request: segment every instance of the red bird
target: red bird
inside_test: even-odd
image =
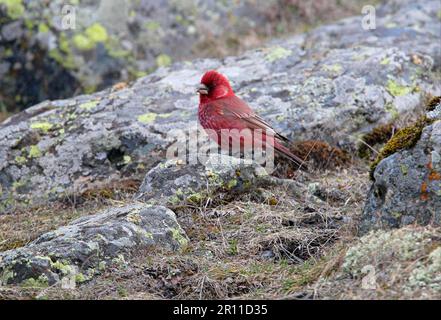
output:
[[[201,83],[197,91],[200,97],[200,101],[198,113],[200,123],[207,132],[214,132],[215,135],[209,133],[209,136],[221,146],[221,130],[225,129],[228,130],[235,129],[239,130],[250,129],[253,133],[257,128],[262,131],[261,139],[264,146],[266,140],[271,141],[269,144],[273,145],[275,151],[279,154],[289,159],[299,167],[306,169],[304,161],[295,155],[286,147],[281,142],[289,142],[289,139],[276,132],[268,123],[259,116],[242,100],[236,96],[227,78],[213,69],[205,73],[201,79]],[[270,134],[273,138],[266,139]],[[254,143],[256,139],[253,134]],[[242,139],[241,146],[243,146]]]

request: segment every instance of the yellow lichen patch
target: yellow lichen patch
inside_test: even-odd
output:
[[[387,58],[382,59],[380,63],[382,65],[388,65],[390,63],[390,59],[386,57]]]
[[[92,50],[96,45],[98,43],[104,43],[109,39],[107,31],[101,24],[95,23],[89,27],[85,30],[84,34],[78,34],[74,36],[73,41],[74,44],[77,49],[84,51]]]
[[[7,14],[10,18],[14,20],[19,18],[24,14],[25,8],[24,8],[22,0],[0,0],[0,5],[5,5],[7,10]]]
[[[157,114],[153,113],[148,113],[141,115],[137,118],[139,122],[146,124],[150,124],[154,122],[156,120]]]
[[[48,30],[50,30],[48,25],[44,23],[40,23],[38,27],[39,34],[40,33],[46,33],[50,31]]]
[[[292,51],[288,49],[281,47],[274,47],[276,48],[272,48],[270,52],[266,55],[266,59],[270,62],[272,62],[277,61],[277,60],[286,58],[292,54]]]
[[[132,162],[132,158],[128,155],[124,155],[123,159],[123,163],[126,165],[131,163]]]
[[[41,157],[42,154],[41,151],[37,145],[32,145],[31,147],[30,145],[29,153],[29,157],[32,158],[37,158]]]
[[[398,97],[398,96],[402,96],[408,94],[412,92],[412,88],[410,87],[398,84],[397,82],[391,79],[390,79],[387,84],[386,88],[391,95]]]
[[[94,24],[86,29],[85,33],[88,37],[91,40],[95,43],[104,42],[108,40],[108,35],[107,31],[102,25],[98,23],[94,23]]]
[[[323,70],[328,72],[335,73],[340,73],[342,70],[342,66],[339,64],[335,64],[331,65],[325,65],[323,66]]]
[[[46,133],[54,126],[51,123],[47,122],[36,122],[31,124],[30,128],[35,130],[39,130],[45,133]]]
[[[80,105],[80,109],[82,109],[88,111],[89,111],[97,106],[98,102],[99,101],[89,101],[91,102],[87,102]]]
[[[27,161],[28,160],[24,157],[22,156],[19,156],[15,157],[15,162],[20,165],[22,165],[26,163]]]
[[[177,229],[172,229],[172,235],[173,239],[177,241],[178,242],[180,246],[184,246],[188,244],[188,241],[186,237],[182,235],[181,231]]]
[[[172,62],[172,61],[171,57],[165,54],[160,54],[156,59],[156,63],[158,67],[164,67],[169,66]]]
[[[415,124],[401,129],[397,131],[395,135],[390,139],[382,149],[375,160],[371,165],[370,175],[373,180],[373,174],[379,162],[385,158],[399,151],[404,149],[408,149],[412,147],[417,143],[420,138],[422,131],[425,127],[433,122],[433,120],[426,118],[428,117],[422,116]]]
[[[86,51],[91,50],[95,48],[95,43],[90,39],[84,35],[80,34],[73,36],[73,43],[76,48],[82,51]]]

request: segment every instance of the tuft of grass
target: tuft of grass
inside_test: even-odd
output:
[[[359,157],[363,159],[368,159],[372,154],[372,150],[371,148],[377,145],[386,143],[392,136],[396,127],[392,123],[387,124],[381,125],[375,128],[370,132],[364,135],[361,139],[362,143],[359,144],[357,152]]]

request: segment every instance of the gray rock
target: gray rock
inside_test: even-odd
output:
[[[269,0],[263,4],[248,0],[232,1],[203,1],[199,0],[171,1],[144,0],[140,1],[100,0],[78,1],[67,11],[65,5],[74,3],[62,0],[42,1],[17,1],[0,2],[0,58],[11,62],[11,68],[0,79],[0,93],[4,104],[10,108],[14,106],[24,108],[47,99],[58,99],[68,97],[80,92],[95,92],[120,81],[128,81],[151,72],[158,67],[169,65],[171,61],[189,59],[193,57],[220,55],[234,51],[234,47],[258,42],[260,37],[273,33],[279,23],[278,15],[284,6],[284,0]],[[343,16],[345,12],[353,12],[353,0],[333,0],[328,7],[344,9],[333,16]],[[287,26],[305,23],[305,18],[301,14],[285,15]],[[326,18],[330,15],[326,5],[316,6],[316,12]],[[309,7],[301,4],[291,4],[292,9]],[[17,63],[21,64],[20,70],[12,68]],[[63,27],[62,22],[70,22],[76,25],[68,24]]]
[[[267,182],[269,177],[265,169],[255,162],[251,161],[223,155],[211,155],[205,164],[186,165],[172,160],[160,164],[148,172],[135,199],[154,203],[174,205],[187,201],[197,203],[205,200],[216,193],[218,197],[221,192],[237,195],[256,187],[263,181]]]
[[[42,235],[34,241],[24,247],[0,253],[0,285],[17,284],[36,286],[51,285],[59,281],[64,277],[71,277],[77,282],[85,281],[104,268],[110,262],[124,263],[124,255],[136,247],[158,247],[170,250],[177,250],[187,243],[187,237],[179,225],[173,212],[164,207],[134,204],[129,206],[111,208],[95,215],[82,217],[68,225]]]
[[[360,228],[361,234],[373,229],[384,229],[395,228],[410,224],[431,225],[437,226],[441,225],[441,163],[439,155],[441,151],[441,121],[438,120],[424,129],[420,139],[414,147],[408,150],[402,150],[384,159],[379,163],[374,172],[375,181],[370,189],[365,207]]]
[[[401,1],[378,11],[376,31],[362,30],[360,17],[349,18],[339,23],[319,28],[306,34],[275,42],[264,48],[221,60],[207,59],[175,64],[157,71],[120,90],[110,89],[91,95],[56,101],[46,101],[10,118],[0,126],[0,213],[19,204],[36,205],[67,196],[77,195],[101,185],[118,181],[124,178],[141,180],[149,170],[163,160],[165,151],[184,131],[195,127],[198,99],[193,91],[204,71],[215,68],[229,77],[236,92],[279,131],[286,136],[297,139],[317,139],[349,149],[355,147],[360,136],[378,125],[392,121],[397,117],[421,108],[425,94],[441,95],[441,85],[436,72],[441,56],[441,35],[437,34],[439,2],[427,0],[417,5],[409,1]],[[369,35],[375,36],[375,41],[369,39]]]

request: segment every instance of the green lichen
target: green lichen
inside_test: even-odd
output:
[[[86,277],[81,273],[79,273],[75,275],[75,282],[79,284],[84,283],[86,280],[87,282],[87,277]]]
[[[100,261],[98,265],[98,270],[102,272],[105,271],[107,265],[106,261]]]
[[[235,179],[233,179],[227,182],[229,183],[226,184],[226,188],[229,190],[233,189],[236,185],[237,187],[238,181]]]
[[[389,79],[386,88],[389,92],[392,95],[396,97],[401,96],[408,94],[412,92],[412,88],[411,87],[398,84],[397,82],[391,79]]]
[[[398,119],[399,115],[400,115],[398,110],[394,104],[392,103],[387,103],[384,108],[390,114],[394,120]]]
[[[31,124],[30,128],[34,130],[39,130],[45,133],[48,133],[52,128],[53,126],[54,125],[48,122],[35,122]]]
[[[382,65],[388,65],[390,63],[390,59],[386,57],[387,58],[382,59],[380,63]]]
[[[12,185],[13,190],[16,191],[20,188],[21,188],[26,185],[25,181],[21,180],[17,181],[14,181]]]
[[[69,264],[69,263],[58,260],[59,261],[53,262],[51,263],[51,267],[59,271],[64,275],[70,275],[75,273],[74,271],[74,267]]]
[[[373,175],[376,168],[380,161],[399,151],[404,149],[408,149],[414,146],[418,141],[424,128],[432,123],[434,120],[430,119],[423,115],[415,124],[401,129],[397,131],[395,135],[391,138],[381,150],[374,162],[371,164],[370,171],[370,175],[371,179],[375,179]]]
[[[159,29],[160,27],[160,23],[156,21],[149,21],[144,24],[144,25],[147,30],[151,31],[155,31]]]
[[[127,216],[127,221],[133,223],[137,225],[140,225],[142,221],[141,217],[139,213],[139,211],[133,211],[135,212],[130,212]]]
[[[107,31],[102,25],[98,23],[94,23],[94,24],[87,28],[83,34],[78,34],[73,37],[73,43],[76,48],[82,51],[89,51],[95,48],[98,43],[105,43],[109,38]]]
[[[109,55],[114,58],[117,59],[126,59],[130,58],[131,52],[122,48],[121,47],[120,42],[121,44],[120,40],[115,37],[109,37],[109,39],[105,44],[106,49]]]
[[[236,239],[232,239],[230,240],[229,241],[229,248],[228,250],[230,255],[237,255],[238,253],[238,240]]]
[[[27,288],[44,288],[48,287],[49,283],[48,279],[46,275],[40,275],[37,279],[33,278],[26,279],[26,280],[21,283],[21,286]]]
[[[400,219],[402,215],[402,213],[394,211],[392,213],[391,211],[391,216],[395,219]]]
[[[75,47],[79,50],[84,51],[89,51],[93,49],[94,49],[96,44],[90,39],[84,35],[82,34],[78,34],[73,37],[73,43]]]
[[[29,153],[29,157],[32,158],[38,158],[42,156],[42,155],[41,151],[37,145],[32,145],[31,147],[30,145]]]
[[[157,114],[153,113],[148,113],[141,115],[137,118],[139,122],[146,124],[150,124],[154,122],[156,120]]]
[[[61,51],[56,48],[49,51],[49,56],[59,64],[63,66],[64,68],[69,69],[74,69],[76,68],[76,64],[74,58],[74,57],[71,53],[66,55],[67,54],[62,54]]]
[[[112,262],[116,264],[121,267],[123,267],[127,266],[127,263],[123,254],[119,254],[118,256],[112,259]]]
[[[27,161],[28,160],[24,157],[22,156],[19,156],[15,157],[15,162],[20,165],[22,165],[26,163]]]
[[[187,197],[187,201],[196,204],[200,204],[205,197],[200,193],[192,193]]]
[[[33,21],[29,19],[25,19],[24,21],[25,27],[28,29],[26,30],[33,31],[35,25],[34,21]]]
[[[15,273],[11,270],[9,269],[7,269],[3,271],[0,276],[0,286],[4,286],[8,284],[9,280],[14,278],[15,277]]]
[[[87,102],[80,105],[79,108],[83,110],[89,111],[96,107],[98,105],[98,101],[89,101],[91,102]]]
[[[0,0],[0,5],[5,5],[7,10],[7,14],[10,18],[14,20],[19,18],[23,15],[25,11],[25,7],[23,5],[23,1],[21,0]]]
[[[279,46],[279,47],[272,48],[270,52],[266,55],[266,59],[270,62],[273,62],[282,59],[286,58],[292,54],[292,51],[290,50]]]
[[[184,246],[188,244],[188,242],[187,238],[182,235],[181,231],[175,228],[174,228],[170,231],[172,231],[172,236],[174,240],[178,242],[180,246]]]
[[[422,249],[431,242],[431,230],[421,231],[402,228],[398,230],[390,231],[379,230],[370,232],[368,235],[362,237],[357,244],[351,247],[346,254],[343,265],[343,270],[354,275],[360,275],[364,266],[370,264],[379,264],[392,262],[391,256],[394,260],[405,261],[414,260],[425,251]]]
[[[127,155],[124,155],[123,158],[123,164],[126,165],[130,164],[132,161],[132,160],[131,156]]]
[[[416,268],[412,272],[408,279],[407,290],[412,291],[416,289],[429,288],[437,292],[441,292],[441,247],[438,247],[430,253],[426,262],[422,261],[418,261]]]
[[[156,63],[158,67],[166,67],[170,65],[171,65],[172,61],[171,57],[165,54],[160,54],[156,59]]]
[[[106,42],[108,39],[108,35],[107,31],[102,25],[98,23],[94,23],[94,24],[86,29],[85,34],[92,42],[97,43],[102,42]]]
[[[327,65],[323,66],[323,70],[330,72],[336,73],[340,73],[342,70],[342,66],[339,64],[335,64],[331,65]]]
[[[41,33],[46,33],[50,31],[48,30],[50,30],[48,25],[45,23],[40,23],[38,27],[38,32]]]

